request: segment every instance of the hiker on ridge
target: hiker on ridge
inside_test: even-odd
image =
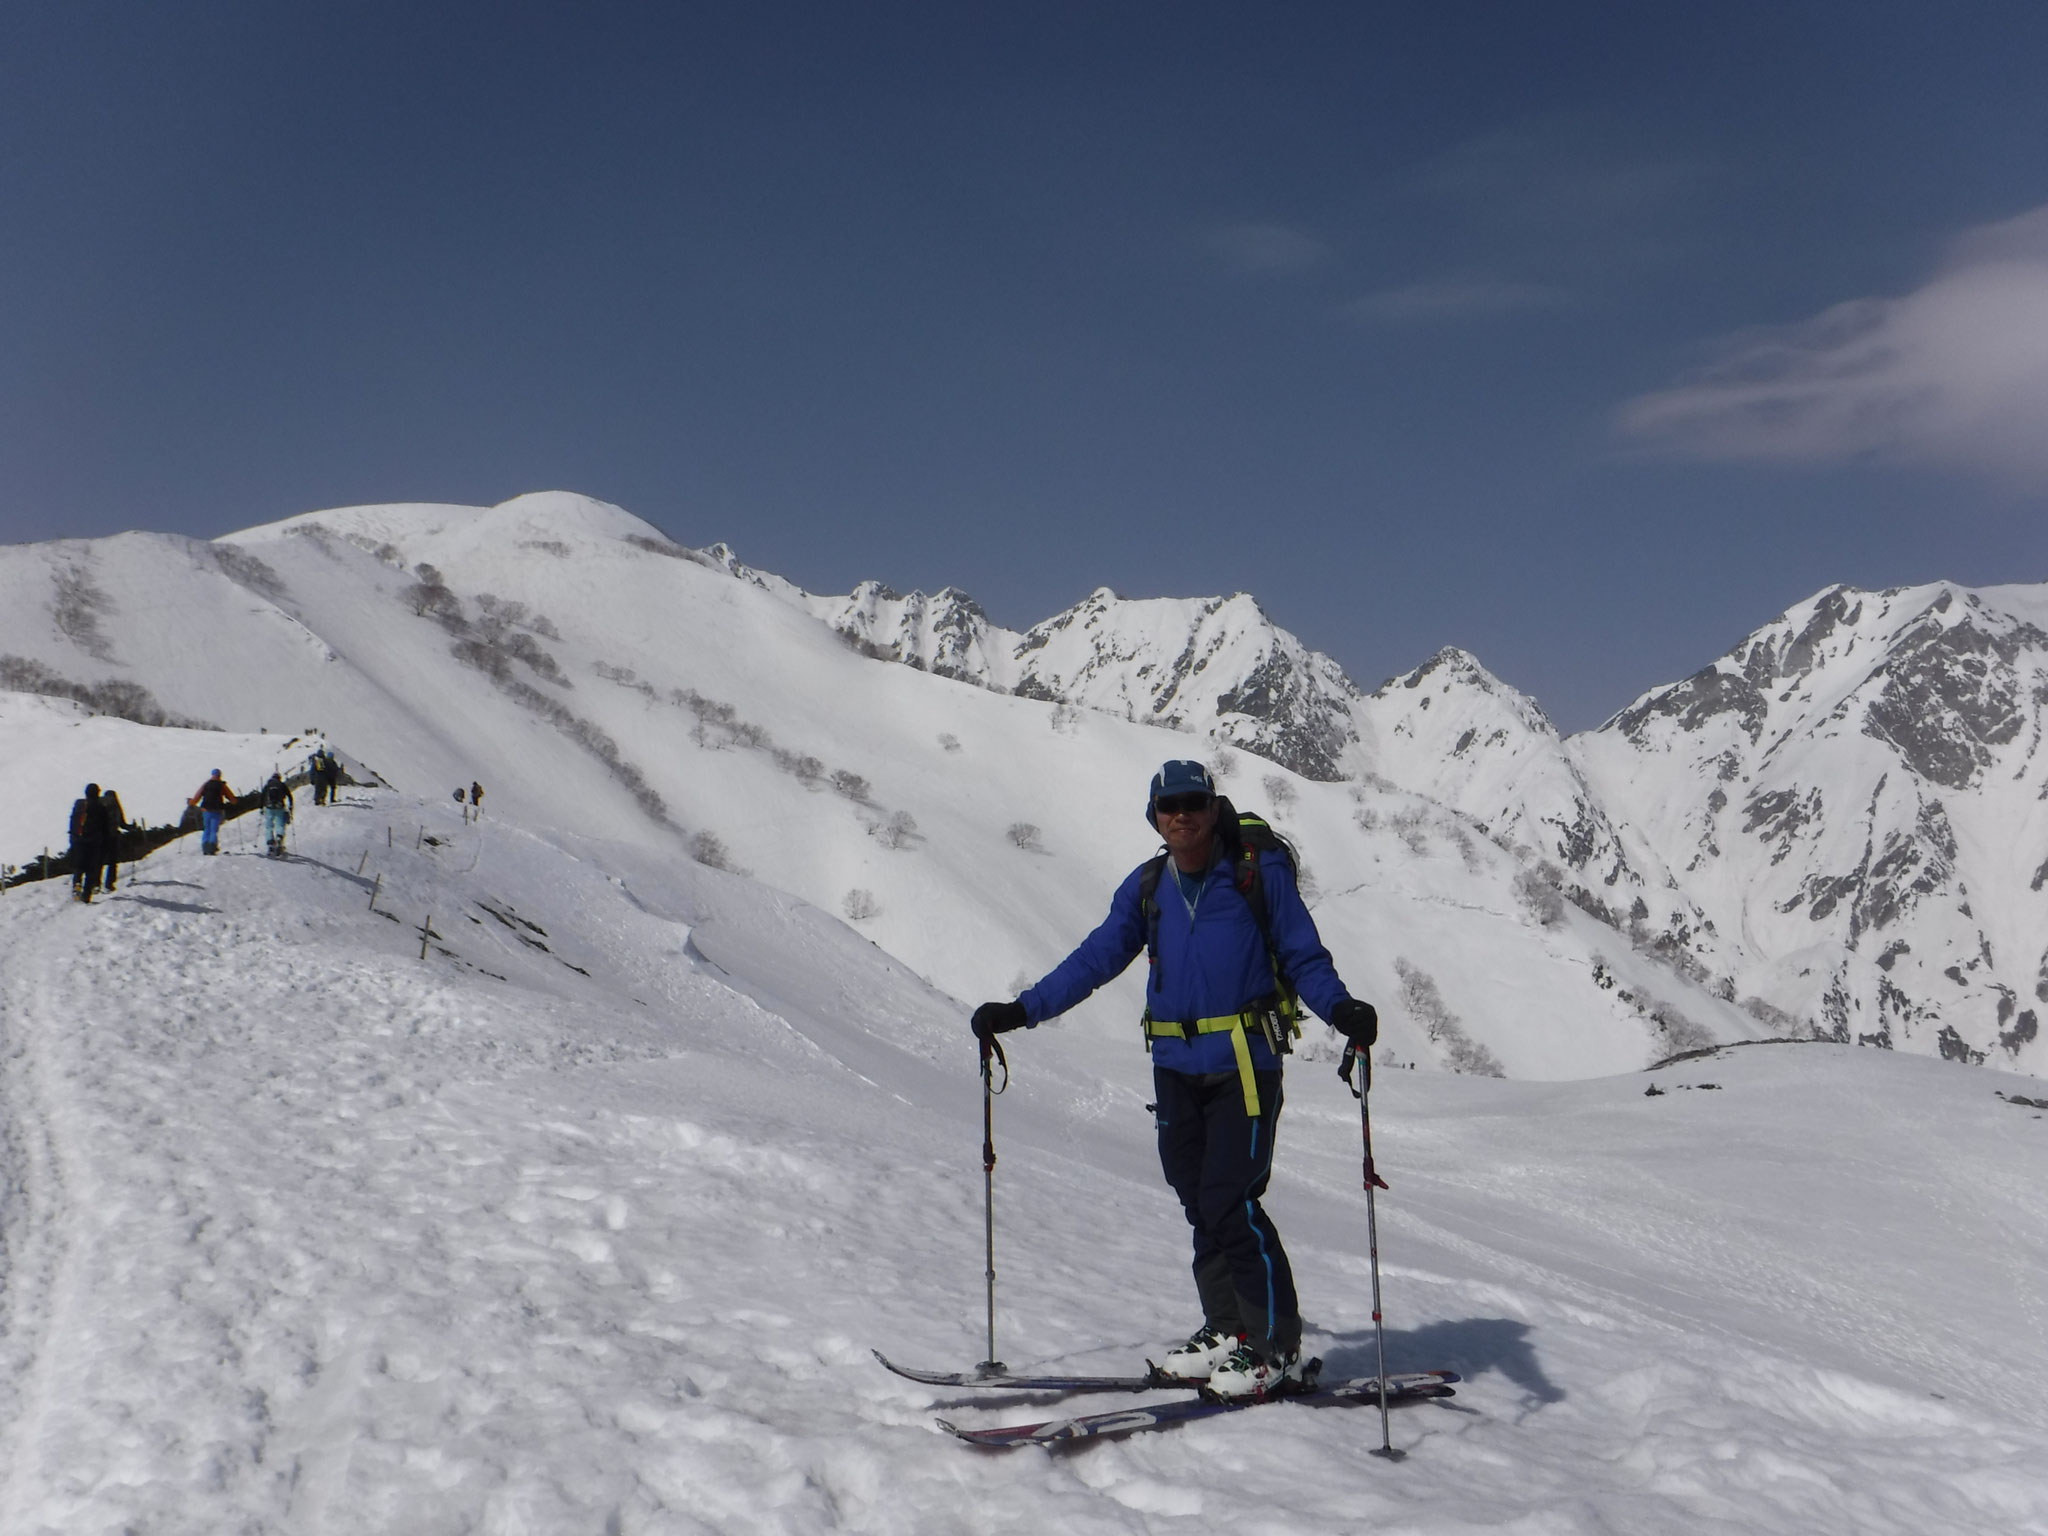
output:
[[[104,889],[110,893],[115,891],[119,865],[122,860],[124,836],[139,830],[127,820],[116,790],[104,787],[100,793],[100,801],[105,813],[107,840],[104,852]]]
[[[275,768],[268,781],[262,786],[262,796],[266,850],[271,857],[281,857],[285,851],[285,830],[292,818],[293,793]]]
[[[1157,1137],[1162,1167],[1193,1229],[1193,1272],[1205,1322],[1187,1341],[1167,1353],[1163,1370],[1228,1398],[1285,1392],[1302,1378],[1301,1319],[1289,1263],[1274,1225],[1259,1203],[1269,1181],[1282,1093],[1281,1054],[1290,1049],[1296,1011],[1293,989],[1364,1054],[1377,1038],[1376,1010],[1349,996],[1300,896],[1291,851],[1258,817],[1240,817],[1199,762],[1167,761],[1151,782],[1145,814],[1168,849],[1132,872],[1116,890],[1107,919],[1049,974],[1012,1002],[986,1002],[973,1014],[972,1031],[985,1043],[1001,1032],[1035,1026],[1068,1010],[1124,971],[1142,950],[1151,953],[1144,1027],[1152,1055]]]
[[[220,826],[226,810],[232,806],[237,797],[223,778],[221,770],[216,768],[188,801],[188,806],[200,807],[202,817],[202,835],[201,850],[203,855],[216,855],[219,851],[218,839]]]
[[[74,878],[74,896],[80,901],[90,903],[99,886],[112,843],[112,832],[98,784],[88,783],[80,799],[74,802],[70,818],[71,862]]]

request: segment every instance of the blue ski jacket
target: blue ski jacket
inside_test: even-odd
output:
[[[1187,1021],[1236,1013],[1276,990],[1268,954],[1247,896],[1239,891],[1220,845],[1191,911],[1170,868],[1163,872],[1155,898],[1159,906],[1158,963],[1147,980],[1147,1002],[1154,1019]],[[1032,1026],[1065,1012],[1124,971],[1146,948],[1146,924],[1140,902],[1141,864],[1117,888],[1108,916],[1064,961],[1018,998]],[[1274,849],[1260,854],[1261,882],[1270,913],[1272,938],[1284,970],[1307,1005],[1324,1020],[1348,994],[1304,904],[1285,855]],[[1235,1072],[1237,1065],[1230,1035],[1221,1032],[1184,1039],[1163,1036],[1152,1043],[1155,1065],[1184,1073]],[[1282,1065],[1258,1031],[1251,1032],[1252,1064],[1261,1071]]]

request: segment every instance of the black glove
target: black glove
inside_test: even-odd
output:
[[[1352,998],[1346,998],[1334,1007],[1329,1022],[1361,1051],[1368,1049],[1376,1042],[1378,1031],[1378,1014],[1371,1004]]]
[[[986,1041],[1001,1033],[1028,1026],[1029,1022],[1025,1009],[1021,1003],[1013,1002],[987,1002],[978,1007],[972,1017],[971,1024],[972,1031],[977,1038]]]

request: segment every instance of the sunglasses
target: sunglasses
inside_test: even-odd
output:
[[[1205,792],[1189,792],[1189,793],[1161,796],[1154,803],[1156,812],[1161,815],[1198,814],[1208,809],[1213,802],[1213,796]]]

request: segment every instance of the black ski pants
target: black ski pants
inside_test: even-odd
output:
[[[1291,1268],[1279,1236],[1259,1201],[1269,1183],[1277,1122],[1282,1106],[1282,1073],[1275,1071],[1255,1073],[1261,1112],[1256,1118],[1247,1115],[1239,1073],[1188,1074],[1155,1067],[1156,1122],[1161,1165],[1193,1229],[1193,1269],[1206,1320],[1226,1332],[1241,1333],[1266,1355],[1299,1349],[1301,1325]]]
[[[110,862],[111,850],[108,845],[96,839],[82,841],[76,845],[73,857],[73,868],[77,875],[81,894],[89,901],[98,891],[102,877],[111,867]]]

